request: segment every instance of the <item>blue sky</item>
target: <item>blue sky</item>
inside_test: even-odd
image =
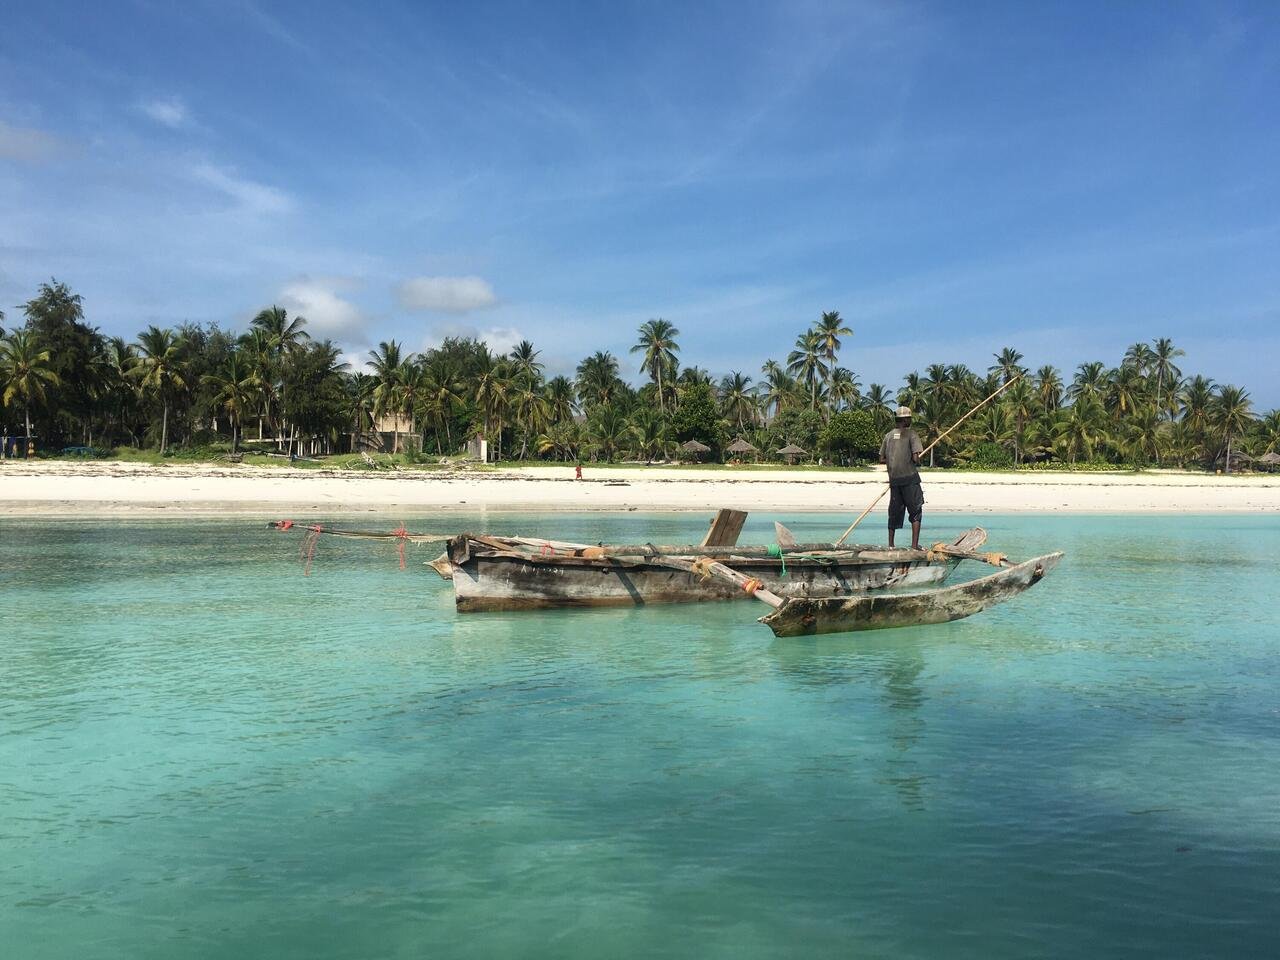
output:
[[[0,304],[7,314],[52,275],[84,294],[89,319],[107,333],[132,335],[146,325],[213,320],[239,329],[264,304],[285,304],[356,356],[391,336],[418,350],[451,333],[477,333],[501,350],[527,336],[559,373],[594,349],[612,349],[635,380],[634,328],[657,315],[679,326],[685,363],[756,374],[766,356],[784,357],[798,332],[828,309],[839,309],[855,330],[841,358],[864,381],[898,385],[905,371],[946,360],[985,369],[994,350],[1013,344],[1035,365],[1118,359],[1128,342],[1170,335],[1189,352],[1183,367],[1248,386],[1260,408],[1280,405],[1280,8],[1270,3],[437,3],[7,3],[0,33]]]

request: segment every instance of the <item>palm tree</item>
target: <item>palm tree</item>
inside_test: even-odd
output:
[[[799,391],[797,382],[775,363],[772,367],[766,366],[765,380],[759,386],[766,417],[770,416],[768,411],[772,408],[772,417],[778,416],[783,410],[799,403]]]
[[[1232,448],[1235,438],[1246,432],[1254,419],[1250,397],[1248,391],[1233,385],[1224,385],[1219,390],[1213,410],[1213,425],[1223,434],[1226,456],[1226,472],[1231,473],[1231,462]]]
[[[813,330],[809,330],[797,337],[795,348],[788,356],[787,365],[787,372],[796,377],[810,389],[810,409],[816,409],[817,403],[818,384],[826,377],[827,369],[824,359],[825,348],[820,334]]]
[[[0,342],[0,384],[3,388],[0,398],[5,405],[18,401],[23,406],[26,437],[29,450],[32,436],[30,409],[32,404],[43,404],[46,399],[46,388],[59,385],[61,381],[50,365],[50,350],[44,349],[36,334],[20,329],[14,331]]]
[[[630,429],[638,453],[649,461],[663,455],[668,439],[667,423],[661,413],[648,406],[638,410],[631,420]]]
[[[1037,393],[1024,377],[1007,389],[998,405],[1006,409],[1012,421],[1011,439],[1014,452],[1015,465],[1022,462],[1028,425],[1035,419],[1040,401]]]
[[[834,377],[837,355],[842,345],[840,338],[844,336],[852,336],[853,330],[847,326],[837,310],[825,311],[813,328],[819,339],[828,371],[828,394],[832,393],[832,385],[831,381]]]
[[[1125,425],[1125,451],[1129,459],[1136,464],[1152,461],[1160,463],[1162,448],[1162,421],[1155,406],[1150,404],[1144,404],[1129,417]]]
[[[281,433],[284,428],[284,367],[286,359],[294,355],[311,336],[305,330],[307,323],[306,317],[289,318],[289,311],[283,307],[271,306],[259,311],[258,315],[249,321],[249,328],[262,334],[270,364],[271,378],[280,382],[279,401]]]
[[[1201,375],[1197,375],[1182,384],[1178,399],[1181,409],[1181,425],[1188,431],[1188,435],[1193,438],[1201,459],[1207,463],[1216,453],[1216,449],[1210,453],[1207,441],[1212,411],[1215,403],[1217,387],[1212,380]]]
[[[238,351],[232,353],[223,369],[213,374],[206,374],[201,380],[216,390],[214,400],[219,409],[226,411],[231,422],[233,453],[238,451],[239,428],[243,418],[253,400],[253,375],[248,369],[243,355]]]
[[[514,375],[524,378],[530,383],[536,383],[541,380],[543,364],[537,361],[539,353],[528,340],[523,340],[513,348],[510,354],[510,361]]]
[[[371,426],[375,401],[374,395],[377,384],[375,377],[362,372],[357,372],[347,378],[344,384],[348,407],[352,419],[353,449],[367,428]]]
[[[1165,398],[1164,387],[1168,383],[1171,387],[1181,376],[1181,371],[1173,361],[1186,354],[1184,350],[1175,347],[1170,338],[1159,338],[1153,341],[1153,350],[1151,356],[1151,366],[1156,378],[1156,406],[1162,413],[1166,411],[1163,402]],[[1171,399],[1175,392],[1171,389],[1167,396]]]
[[[1105,414],[1099,400],[1090,393],[1072,405],[1068,414],[1058,425],[1056,446],[1060,456],[1072,463],[1080,459],[1090,460],[1105,438]]]
[[[907,406],[915,410],[923,407],[925,396],[929,388],[916,370],[905,375],[903,387],[897,391],[896,400],[898,404]]]
[[[494,461],[501,459],[502,434],[515,386],[515,379],[510,365],[504,361],[496,361],[481,371],[475,382],[475,402],[482,412],[485,439],[493,438],[495,446]]]
[[[1106,404],[1110,411],[1122,418],[1132,413],[1135,409],[1145,401],[1146,383],[1137,365],[1125,364],[1112,372],[1106,395]]]
[[[274,305],[259,312],[250,322],[251,328],[262,332],[267,339],[272,351],[277,357],[299,348],[304,342],[311,339],[304,329],[308,321],[300,315],[290,319],[286,310]]]
[[[852,370],[842,367],[836,367],[831,373],[828,385],[827,398],[829,405],[829,410],[833,412],[843,408],[855,406],[860,398],[860,390],[861,386]]]
[[[878,432],[887,431],[892,425],[892,415],[889,409],[893,402],[893,397],[886,386],[878,383],[871,383],[868,388],[866,393],[861,399],[862,406],[872,415],[874,425]]]
[[[755,406],[753,393],[750,386],[752,378],[734,370],[722,379],[719,390],[721,404],[725,418],[736,423],[739,432],[743,431],[748,420],[754,425]]]
[[[1126,351],[1122,365],[1132,368],[1145,377],[1151,372],[1154,360],[1154,355],[1149,345],[1144,342],[1140,342],[1131,345]]]
[[[993,373],[999,373],[1002,378],[1002,382],[1006,384],[1015,377],[1027,373],[1026,369],[1019,365],[1024,356],[1022,353],[1011,347],[1005,347],[997,354],[992,355],[995,362],[988,370]]]
[[[556,376],[546,383],[545,395],[548,406],[548,416],[552,424],[572,421],[575,411],[575,391],[572,383],[566,376]]]
[[[931,364],[926,368],[924,380],[919,383],[921,394],[918,403],[911,406],[927,438],[940,435],[943,428],[940,426],[952,404],[952,397],[959,392],[959,384],[953,383],[952,368],[944,364]],[[930,467],[934,466],[939,447],[930,445]],[[946,442],[947,449],[954,447],[955,441],[949,438]]]
[[[638,328],[639,340],[630,349],[631,353],[643,352],[644,356],[641,361],[641,372],[647,372],[656,386],[660,410],[665,410],[664,374],[668,375],[677,364],[677,355],[680,349],[676,340],[680,331],[670,323],[660,318],[655,318],[647,321]]]
[[[276,364],[274,360],[269,336],[259,329],[250,330],[240,338],[239,345],[245,355],[253,380],[255,393],[258,399],[258,440],[264,439],[264,421],[272,423],[273,431],[278,432],[272,416],[272,407],[279,398],[278,383],[276,376]]]
[[[621,385],[618,374],[618,362],[609,351],[599,351],[581,361],[576,370],[578,394],[584,406],[592,406],[606,404],[620,392]]]
[[[183,342],[171,330],[158,328],[152,325],[138,336],[139,360],[134,372],[143,391],[153,393],[159,400],[162,406],[162,431],[160,452],[163,457],[167,447],[167,428],[168,414],[173,391],[186,388],[182,367]]]
[[[403,354],[401,344],[394,340],[380,342],[378,348],[369,352],[369,361],[375,386],[373,390],[373,415],[380,419],[391,413],[394,417],[393,430],[393,453],[399,452],[400,424],[400,413],[403,408],[403,383],[406,372],[413,363],[414,354]]]
[[[416,358],[401,365],[399,381],[394,411],[398,419],[403,418],[411,432],[418,436],[420,442],[422,432],[414,421],[414,414],[423,399],[427,386],[423,368]],[[419,441],[417,453],[421,453],[421,445]]]
[[[1010,449],[1017,456],[1019,449],[1019,438],[1008,408],[1005,404],[996,403],[989,406],[976,418],[971,431],[972,442],[987,443]]]
[[[576,422],[570,419],[553,423],[536,441],[538,453],[543,455],[552,454],[558,458],[567,461],[577,458],[581,439],[580,430]]]
[[[136,408],[137,391],[132,372],[137,362],[136,349],[122,337],[117,336],[109,339],[107,343],[108,391],[114,401],[116,424],[122,431],[126,429],[126,407]],[[132,428],[127,428],[131,439],[136,440]],[[108,438],[109,443],[114,437],[114,428]]]
[[[516,393],[513,404],[515,421],[520,427],[522,441],[521,445],[520,460],[526,459],[529,439],[536,439],[549,425],[549,405],[535,384],[525,377],[521,377],[517,380]]]
[[[1035,382],[1035,390],[1044,413],[1050,414],[1057,411],[1061,407],[1063,398],[1063,385],[1058,370],[1053,365],[1044,365],[1037,372]]]
[[[1258,422],[1256,438],[1258,446],[1256,451],[1259,455],[1274,452],[1280,452],[1280,409],[1273,409],[1265,414]]]
[[[1073,403],[1083,398],[1096,398],[1100,399],[1108,381],[1108,373],[1105,364],[1099,361],[1094,361],[1080,364],[1075,375],[1071,386],[1067,392]]]
[[[423,422],[431,422],[436,438],[437,453],[442,454],[444,450],[440,442],[442,432],[450,452],[454,450],[451,429],[451,422],[457,409],[463,404],[465,388],[456,368],[447,360],[438,360],[424,366],[420,406]]]
[[[589,433],[599,451],[607,461],[611,462],[630,430],[630,425],[621,410],[615,404],[607,403],[596,406],[589,423]]]
[[[700,385],[713,386],[710,372],[704,368],[693,366],[684,368],[680,373],[678,380],[678,386],[682,389]]]

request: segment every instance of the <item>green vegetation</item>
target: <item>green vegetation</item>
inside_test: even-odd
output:
[[[679,329],[659,317],[641,324],[632,352],[646,381],[637,389],[623,380],[617,357],[598,351],[579,362],[574,377],[546,376],[539,351],[527,340],[502,357],[474,339],[454,338],[418,355],[394,341],[382,342],[369,356],[370,373],[351,373],[333,342],[311,340],[305,320],[275,306],[262,310],[239,337],[215,325],[148,326],[133,343],[105,337],[86,322],[81,297],[53,279],[22,307],[25,322],[6,333],[0,326],[0,433],[38,436],[42,454],[68,447],[115,448],[120,459],[172,462],[246,454],[246,462],[281,464],[279,455],[338,456],[327,462],[372,468],[351,453],[353,437],[387,447],[383,465],[405,468],[460,454],[472,437],[487,437],[492,455],[530,461],[670,459],[684,440],[700,440],[718,461],[734,438],[747,439],[768,460],[790,443],[829,463],[848,464],[873,459],[897,403],[911,405],[926,444],[1001,385],[1010,384],[1000,397],[930,451],[929,465],[986,468],[1062,466],[1089,469],[1160,465],[1211,469],[1280,449],[1280,410],[1255,416],[1247,390],[1184,374],[1176,363],[1183,354],[1168,338],[1132,345],[1115,368],[1098,361],[1081,363],[1068,383],[1052,365],[1030,372],[1017,349],[1003,348],[984,375],[959,364],[934,364],[908,375],[898,390],[873,382],[865,390],[851,369],[839,365],[840,351],[853,329],[833,310],[799,335],[785,361],[765,360],[758,380],[735,370],[716,382],[704,368],[679,365]]]

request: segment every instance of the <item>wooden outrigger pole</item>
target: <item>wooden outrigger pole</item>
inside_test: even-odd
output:
[[[921,451],[921,458],[946,437],[974,414],[1015,382],[1023,378],[1026,374],[1020,373],[1008,381],[974,407]],[[858,525],[875,507],[891,489],[891,485],[887,484],[884,488],[860,515],[852,523],[835,543],[840,546]]]

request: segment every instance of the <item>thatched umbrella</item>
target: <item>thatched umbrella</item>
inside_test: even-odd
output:
[[[797,458],[808,456],[808,452],[794,444],[788,444],[788,445],[776,451],[777,454],[784,457],[789,464],[794,464]]]
[[[711,450],[710,447],[696,440],[692,439],[681,445],[681,450],[694,456],[700,458]]]
[[[749,442],[742,438],[738,438],[726,448],[726,452],[732,455],[755,455],[759,452],[757,448]]]
[[[1272,468],[1280,466],[1280,453],[1270,451],[1260,456],[1256,462]]]

